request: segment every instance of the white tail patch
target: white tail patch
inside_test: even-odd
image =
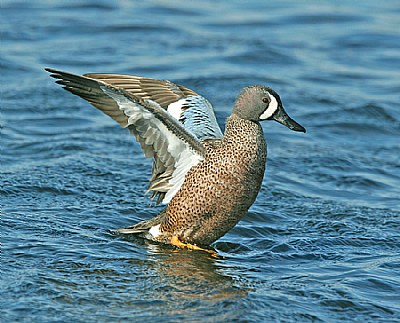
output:
[[[160,224],[155,226],[154,226],[149,229],[149,233],[154,237],[152,238],[156,238],[161,234],[160,229]]]
[[[260,116],[260,120],[265,120],[269,118],[275,113],[278,108],[278,103],[274,95],[266,94],[269,95],[271,101],[266,109]]]

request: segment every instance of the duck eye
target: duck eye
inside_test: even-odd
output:
[[[265,103],[270,103],[270,102],[269,98],[265,97],[261,100]]]

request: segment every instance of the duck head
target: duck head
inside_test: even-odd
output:
[[[257,122],[267,120],[274,120],[284,125],[293,131],[306,132],[306,129],[294,120],[290,118],[284,109],[279,95],[272,89],[268,87],[259,85],[255,85],[244,88],[235,103],[233,113],[246,120]]]

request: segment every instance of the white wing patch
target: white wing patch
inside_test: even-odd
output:
[[[176,168],[173,173],[170,183],[172,186],[166,194],[162,202],[164,204],[168,204],[175,195],[179,190],[183,183],[186,175],[190,169],[204,159],[203,157],[198,155],[194,155],[188,151],[182,151],[179,157],[179,163],[175,163]]]
[[[168,105],[167,112],[171,114],[176,120],[179,120],[181,117],[183,111],[182,110],[183,105],[186,103],[186,98],[182,99],[181,99]]]
[[[167,109],[167,112],[171,114],[174,118],[182,123],[185,129],[195,136],[198,140],[215,139],[222,139],[223,135],[217,121],[212,107],[208,100],[199,95],[197,96],[188,96],[170,104]]]
[[[157,119],[153,121],[161,131],[164,135],[168,144],[168,150],[171,154],[175,161],[175,169],[169,182],[171,187],[166,194],[162,202],[164,204],[168,204],[175,195],[179,190],[185,179],[187,172],[205,158],[195,153],[191,148],[190,150],[190,145],[178,140],[178,138],[170,131],[166,127],[162,122]]]
[[[128,118],[127,127],[131,126],[135,127],[138,125],[137,130],[139,134],[136,138],[142,145],[143,141],[147,145],[152,145],[155,152],[159,153],[154,147],[165,145],[167,143],[166,149],[169,154],[164,156],[158,155],[161,160],[170,156],[174,159],[174,170],[171,178],[168,183],[170,187],[162,202],[163,204],[167,204],[179,190],[183,182],[188,171],[205,158],[200,154],[191,146],[190,142],[186,141],[168,128],[165,123],[159,119],[150,111],[144,106],[127,98],[127,97],[104,86],[99,86],[105,94],[113,98],[120,108]],[[177,129],[183,126],[176,120],[171,118],[167,112],[157,103],[151,100],[144,100],[144,103],[156,110],[165,118],[169,118],[169,120]],[[174,108],[175,110],[178,106],[177,104]],[[154,154],[145,156],[150,157]]]
[[[265,120],[271,117],[278,108],[278,103],[275,97],[275,96],[266,93],[270,98],[270,102],[267,108],[260,116],[260,120]]]

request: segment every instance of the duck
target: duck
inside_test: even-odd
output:
[[[87,74],[79,75],[50,68],[44,69],[67,91],[82,98],[113,119],[121,126],[129,131],[140,145],[146,158],[152,158],[152,171],[147,192],[157,205],[166,205],[159,214],[152,218],[124,228],[113,230],[114,233],[125,235],[132,234],[151,240],[193,250],[201,250],[216,255],[209,246],[223,236],[237,224],[255,201],[261,187],[266,167],[267,147],[261,122],[273,120],[296,132],[306,132],[306,129],[290,117],[284,109],[280,96],[271,87],[260,85],[253,85],[245,87],[236,98],[231,115],[227,118],[224,133],[219,126],[212,105],[205,97],[186,87],[167,80],[160,80],[140,76],[117,74]]]

